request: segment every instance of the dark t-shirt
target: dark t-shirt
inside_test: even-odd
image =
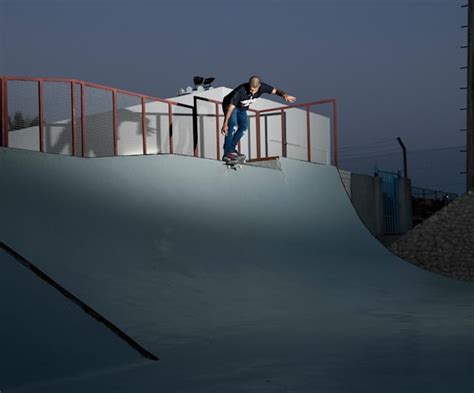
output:
[[[265,83],[261,82],[259,90],[254,94],[250,94],[250,87],[249,83],[244,83],[240,85],[227,95],[224,98],[223,103],[223,107],[226,108],[231,104],[235,105],[237,107],[242,109],[246,109],[259,97],[264,93],[271,94],[273,87]]]

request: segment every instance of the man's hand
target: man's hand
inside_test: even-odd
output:
[[[228,124],[223,124],[221,131],[222,134],[226,136],[227,136],[228,132]]]
[[[292,103],[296,101],[296,99],[295,97],[288,94],[282,90],[281,89],[273,88],[272,93],[273,94],[275,94],[281,97],[287,102],[288,102]]]

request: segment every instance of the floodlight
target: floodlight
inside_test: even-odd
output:
[[[202,85],[204,81],[204,78],[199,76],[194,76],[193,81],[195,86]]]
[[[208,86],[216,79],[212,77],[209,78],[205,78],[203,84],[205,85],[203,86]]]

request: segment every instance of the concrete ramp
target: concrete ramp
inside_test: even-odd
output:
[[[138,362],[144,363],[138,354],[102,325],[20,264],[10,255],[0,248],[0,385],[2,390],[9,391],[19,387],[33,389],[49,386],[52,382],[58,383],[85,373],[93,375],[99,369],[115,370]]]
[[[4,149],[0,151],[0,215],[2,219],[0,237],[38,265],[160,357],[160,363],[107,376],[90,377],[43,390],[48,392],[79,391],[147,392],[154,390],[181,392],[391,392],[439,392],[472,390],[474,303],[474,288],[468,283],[457,282],[420,269],[394,256],[368,233],[353,210],[336,168],[280,158],[281,170],[247,165],[239,171],[229,171],[221,162],[174,155],[83,159]]]

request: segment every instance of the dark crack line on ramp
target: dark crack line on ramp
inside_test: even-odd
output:
[[[1,241],[0,244],[0,249],[2,249],[6,252],[22,265],[31,271],[42,280],[57,290],[65,297],[81,308],[85,312],[99,322],[103,324],[110,330],[143,356],[148,359],[158,361],[159,358],[147,350],[134,340],[118,327],[97,312],[50,277],[21,255]]]

